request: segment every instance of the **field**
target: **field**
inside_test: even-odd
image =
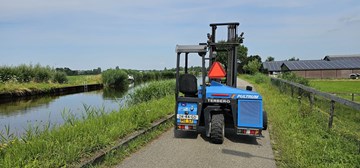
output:
[[[335,106],[336,116],[334,122],[334,126],[330,131],[327,126],[329,115],[328,116],[329,103],[318,102],[320,105],[313,109],[311,109],[305,100],[301,106],[298,102],[297,96],[291,97],[290,94],[280,93],[278,88],[270,83],[269,78],[262,75],[254,76],[240,76],[253,84],[258,92],[262,95],[264,102],[264,107],[268,114],[271,138],[277,165],[279,167],[357,167],[360,163],[360,157],[359,150],[360,146],[359,124],[360,115],[357,111],[349,110],[343,110],[343,107]]]
[[[310,82],[310,86],[318,90],[329,93],[334,93],[339,96],[344,98],[347,99],[351,100],[352,98],[351,94],[355,92],[354,101],[360,102],[360,80],[311,80]]]
[[[101,75],[81,75],[77,76],[67,76],[68,80],[68,84],[71,85],[81,85],[85,83],[86,84],[97,84],[102,82],[101,79]]]

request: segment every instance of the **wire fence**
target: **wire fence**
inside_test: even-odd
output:
[[[297,97],[301,106],[304,101],[308,101],[311,109],[312,109],[316,106],[321,109],[329,112],[329,116],[328,127],[330,130],[333,126],[333,123],[336,109],[337,115],[336,115],[339,119],[343,119],[347,122],[350,121],[354,123],[354,125],[358,125],[360,122],[360,103],[355,102],[341,97],[339,97],[333,94],[321,92],[312,88],[296,83],[277,78],[271,78],[271,83],[279,88],[280,92],[289,94],[293,97],[297,96]],[[357,93],[353,93],[352,96],[354,98]]]
[[[357,102],[360,102],[360,93],[351,93],[341,92],[343,93],[339,92],[332,92],[330,93],[336,96],[342,97],[349,100]]]

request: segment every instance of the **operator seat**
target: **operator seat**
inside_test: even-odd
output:
[[[185,95],[185,97],[196,97],[197,95],[198,90],[197,85],[197,79],[194,75],[190,74],[181,74],[179,78],[179,91]]]

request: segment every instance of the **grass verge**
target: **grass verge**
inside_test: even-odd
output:
[[[244,76],[240,76],[255,85],[257,91],[262,95],[264,102],[264,107],[268,114],[269,122],[271,124],[270,131],[273,142],[273,147],[275,152],[276,162],[279,167],[356,167],[360,164],[359,137],[356,135],[348,136],[347,132],[357,131],[359,127],[348,126],[342,129],[337,129],[336,126],[330,130],[327,128],[328,118],[326,111],[318,108],[311,110],[308,104],[304,103],[300,106],[297,98],[293,98],[286,94],[280,93],[276,87],[270,84],[269,78],[265,77]],[[347,122],[346,120],[341,122],[334,122],[335,125],[340,125]],[[257,79],[262,77],[262,80]]]
[[[157,99],[166,96],[175,94],[175,80],[166,80],[162,82],[159,82],[155,81],[146,83],[146,87],[141,87],[135,90],[137,91],[134,92],[129,94],[130,100],[129,98],[128,104],[130,104],[134,105],[140,102],[149,101],[147,100]]]
[[[79,76],[68,76],[68,83],[63,84],[47,82],[47,83],[27,82],[28,83],[9,82],[1,83],[0,81],[0,93],[18,93],[20,94],[25,92],[36,91],[48,91],[57,88],[69,86],[83,85],[85,83],[84,82],[88,84],[94,84],[101,83],[101,75],[83,75]]]

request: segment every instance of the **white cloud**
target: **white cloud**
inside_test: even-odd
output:
[[[356,14],[354,14],[346,16],[340,18],[339,21],[345,24],[350,24],[359,23],[360,21],[360,16],[357,12]]]

